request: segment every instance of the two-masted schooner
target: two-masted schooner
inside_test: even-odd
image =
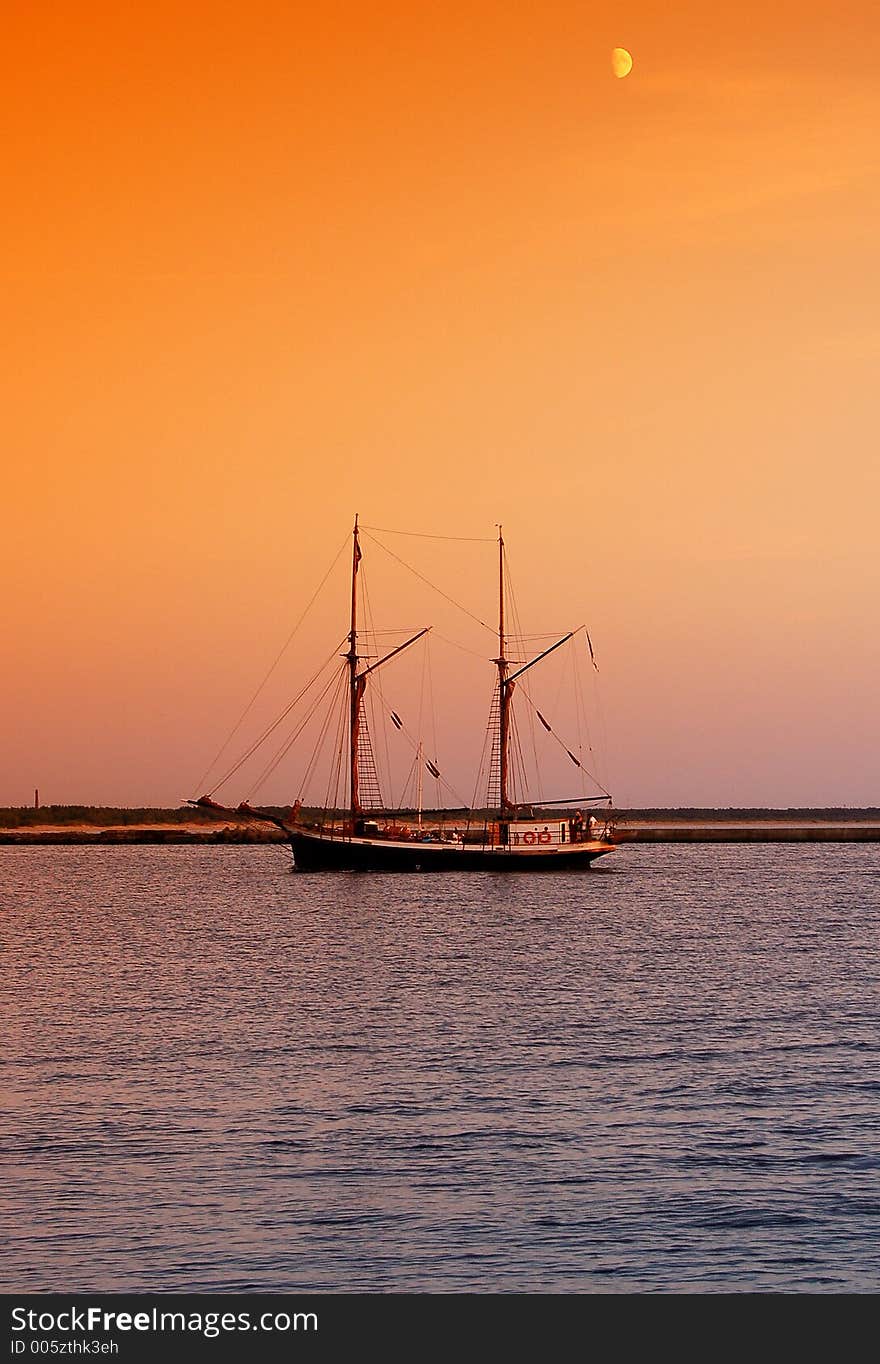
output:
[[[515,689],[522,676],[575,636],[572,630],[526,663],[510,661],[505,630],[504,540],[499,526],[498,541],[499,582],[498,621],[497,683],[492,710],[493,734],[490,783],[497,798],[494,808],[469,812],[452,831],[441,825],[431,833],[400,822],[399,812],[381,809],[373,754],[364,709],[365,692],[379,669],[428,634],[428,626],[371,663],[359,651],[359,567],[363,556],[357,515],[352,532],[350,619],[344,663],[347,676],[345,704],[348,809],[332,808],[307,821],[299,800],[285,819],[243,803],[233,813],[248,818],[267,818],[283,830],[291,845],[296,871],[523,871],[587,869],[593,861],[615,850],[611,820],[585,816],[579,805],[599,801],[611,805],[607,792],[565,801],[542,801],[538,807],[512,799],[510,787],[511,711]],[[209,794],[189,803],[211,809],[224,809]],[[420,744],[418,758],[437,777],[437,768],[423,757]],[[567,814],[548,813],[554,805],[569,808]],[[551,726],[538,714],[545,729]]]

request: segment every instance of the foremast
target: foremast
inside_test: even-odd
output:
[[[498,633],[499,645],[498,656],[495,662],[498,669],[499,759],[499,805],[502,819],[513,807],[508,794],[509,774],[509,754],[510,708],[514,684],[508,677],[508,662],[505,652],[504,544],[502,528],[499,524],[499,626]]]
[[[349,810],[352,828],[364,812],[360,791],[359,757],[361,753],[362,704],[367,684],[367,677],[424,636],[431,627],[425,627],[403,643],[392,649],[377,661],[358,672],[360,660],[357,641],[358,571],[362,555],[359,539],[358,515],[356,513],[353,531],[349,648],[345,656],[349,672]],[[367,756],[366,799],[370,799],[370,770],[373,765],[368,731],[364,723],[364,750]]]

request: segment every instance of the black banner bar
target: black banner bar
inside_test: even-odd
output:
[[[679,1359],[689,1345],[704,1355],[706,1326],[723,1333],[729,1347],[747,1347],[755,1330],[783,1326],[792,1340],[799,1330],[810,1332],[836,1321],[830,1300],[793,1295],[486,1294],[152,1294],[6,1294],[1,1295],[6,1341],[0,1341],[0,1352],[8,1359],[102,1357],[126,1362],[221,1361],[231,1356],[250,1361],[335,1357],[350,1349],[353,1358],[400,1349],[411,1359],[448,1353],[494,1357],[505,1348],[518,1358],[532,1354],[547,1359],[636,1356],[664,1339]],[[847,1298],[847,1318],[852,1317],[853,1298]]]

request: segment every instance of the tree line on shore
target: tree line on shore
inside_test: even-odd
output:
[[[0,807],[0,828],[8,829],[79,824],[101,827],[116,826],[139,826],[229,822],[230,813],[185,805],[172,808],[99,807],[75,805],[48,805],[39,807]],[[880,818],[880,807],[793,808],[703,808],[691,807],[655,808],[617,810],[614,817],[619,820],[696,822],[734,820],[875,820]],[[427,819],[466,819],[465,810],[424,811]],[[284,818],[290,814],[290,806],[264,807],[277,818]],[[307,817],[311,812],[303,808],[302,815]],[[402,815],[415,812],[400,811]]]
[[[0,828],[24,828],[38,826],[62,826],[72,824],[86,824],[100,827],[134,825],[151,825],[228,822],[230,815],[226,812],[186,806],[171,808],[96,807],[73,805],[45,805],[38,807],[12,807],[0,808]],[[290,806],[280,807],[265,807],[280,817],[289,812]]]

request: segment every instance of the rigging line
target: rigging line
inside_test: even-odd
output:
[[[510,717],[510,747],[511,791],[515,804],[526,800],[528,793],[528,777],[521,740],[519,723],[515,707],[511,706]],[[509,553],[505,546],[504,559],[504,572],[507,590],[510,622],[521,641],[523,633],[523,627],[519,609],[518,599],[514,586]]]
[[[422,666],[420,676],[418,719],[417,724],[420,745],[423,740],[423,731],[426,675],[428,669],[430,636],[425,636],[425,646],[422,652]],[[434,749],[435,762],[437,757],[436,743]]]
[[[428,662],[430,636],[425,636],[425,646],[422,653],[419,693],[418,718],[417,722],[418,744],[414,760],[413,772],[414,782],[414,804],[418,805],[418,818],[421,823],[421,809],[422,801],[420,797],[424,786],[423,770],[419,764],[424,761],[424,747],[423,736],[425,689],[425,681]],[[436,743],[434,743],[434,760],[436,765],[438,757]],[[437,807],[441,803],[437,798]]]
[[[498,543],[493,537],[474,537],[452,536],[443,535],[368,526],[362,524],[359,529],[380,533],[401,535],[418,538],[426,538],[436,540],[477,543]]]
[[[340,791],[343,786],[342,768],[345,749],[346,707],[343,700],[346,689],[346,668],[344,667],[340,676],[340,686],[333,698],[311,760],[307,781],[310,782],[319,756],[323,751],[323,747],[329,732],[332,714],[337,713],[337,723],[334,744],[331,750],[321,824],[322,828],[327,811],[339,809],[341,804]]]
[[[372,688],[367,688],[363,702],[370,707],[374,762],[378,763],[378,741],[380,737],[384,750],[385,770],[382,775],[389,804],[393,804],[393,794],[392,771],[388,741],[387,727],[384,723],[379,725],[377,734],[376,713]],[[371,598],[369,593],[367,575],[363,575],[363,583],[364,611],[366,623],[372,628],[375,622]]]
[[[597,764],[597,771],[599,771],[600,764],[594,753],[590,722],[586,701],[586,688],[583,681],[583,670],[586,665],[582,655],[576,653],[576,665],[580,670],[580,675],[578,680],[577,695],[583,719],[584,730],[586,737],[586,745],[591,757]]]
[[[527,786],[516,714],[511,709],[509,732],[509,794],[515,807],[524,803],[527,790]]]
[[[601,772],[604,767],[604,761],[601,754],[594,751],[587,702],[586,689],[581,675],[578,679],[575,692],[576,702],[579,702],[586,738],[586,745],[590,755],[591,761],[595,763],[597,772]],[[585,623],[575,631],[575,635],[583,632],[588,647],[591,666],[587,668],[590,688],[596,697],[600,718],[604,723],[604,719],[601,715],[601,699],[598,692],[599,682],[598,675],[599,671],[596,665],[592,643],[588,627]],[[574,656],[575,673],[584,671],[578,661],[583,655],[575,650]],[[606,788],[605,782],[598,782],[603,792]],[[579,744],[581,743],[579,730]]]
[[[399,814],[406,808],[411,809],[415,808],[416,802],[416,784],[418,760],[418,754],[416,753],[410,766],[402,788],[401,796],[399,804],[395,806],[395,812]],[[410,793],[410,785],[412,782],[412,802],[410,806],[405,806],[405,802]]]
[[[434,761],[435,783],[435,799],[438,809],[440,804],[441,786],[442,777],[437,766],[438,745],[436,715],[437,715],[434,696],[433,673],[430,656],[430,642],[427,643],[425,653],[426,657],[428,692],[428,710],[431,721],[433,746],[435,757]],[[460,796],[456,795],[456,799],[461,800]]]
[[[345,643],[344,639],[319,668],[309,681],[275,719],[251,745],[216,784],[210,792],[211,796],[230,779],[253,755],[279,726],[316,682],[332,662],[340,647]],[[306,714],[306,720],[313,714],[319,700],[315,700]]]
[[[603,770],[609,771],[612,765],[610,760],[608,730],[602,698],[601,680],[596,670],[590,669],[590,678],[597,709],[600,733],[598,742],[602,743],[600,757]]]
[[[433,637],[442,641],[447,644],[471,655],[486,663],[486,656],[444,636],[433,629],[432,631]]]
[[[518,722],[514,719],[514,741],[518,757],[518,763],[521,774],[521,793],[523,802],[529,804],[534,803],[528,798],[529,790],[528,774],[526,768],[525,757],[522,745],[522,739]],[[539,799],[543,799],[543,793],[539,784]]]
[[[344,808],[346,801],[346,776],[345,771],[347,717],[346,693],[348,689],[348,681],[343,668],[339,698],[337,727],[328,770],[327,793],[321,817],[322,829],[330,810],[336,811]],[[325,732],[329,732],[329,722]]]
[[[342,725],[344,714],[344,707],[342,702],[348,668],[348,664],[345,660],[337,672],[337,685],[321,722],[311,755],[300,782],[299,794],[301,798],[306,797],[322,752],[324,742],[333,716],[339,712],[338,727]]]
[[[343,702],[347,681],[347,670],[344,664],[338,675],[323,717],[310,763],[310,770],[300,784],[301,795],[305,795],[313,776],[316,762],[322,756],[324,746],[334,715],[339,714],[339,727],[343,726],[345,708]],[[287,745],[278,755],[271,770],[274,771],[305,727],[305,721],[297,734],[293,735]],[[324,692],[325,697],[333,680],[332,675]],[[316,713],[313,709],[312,716]]]
[[[439,779],[460,804],[462,808],[468,808],[459,793],[442,774]],[[417,753],[418,745],[401,719],[399,730],[413,750]],[[381,688],[378,680],[374,680],[374,687],[386,711],[391,714],[393,710]],[[434,767],[438,766],[436,759],[436,733],[435,742]],[[423,752],[422,759],[423,763],[428,761]],[[400,721],[400,717],[397,711],[393,712]]]
[[[531,639],[541,639],[541,635],[528,636],[523,631],[517,596],[514,590],[510,564],[509,555],[505,553],[505,567],[510,607],[511,623],[514,628],[514,634],[508,634],[508,639],[516,639],[521,645]],[[517,750],[522,771],[522,795],[524,800],[528,792],[529,784],[522,738],[519,732],[519,727],[514,708],[511,709],[511,727],[513,740]],[[533,712],[528,710],[528,731],[531,741],[534,763],[535,782],[539,800],[543,799],[543,785],[538,757]]]
[[[536,778],[536,783],[539,802],[543,801],[544,794],[540,760],[539,761],[537,746],[537,738],[535,724],[534,708],[530,708],[528,712],[529,727],[529,734]]]
[[[561,629],[556,631],[537,634],[520,634],[514,631],[505,632],[506,639],[515,640],[521,643],[526,643],[534,640],[553,639],[558,639],[560,635],[568,633],[568,631]]]
[[[338,681],[339,685],[332,695],[322,720],[307,767],[300,781],[300,799],[306,804],[305,793],[311,788],[318,758],[322,756],[325,743],[335,717],[337,744],[331,748],[327,765],[326,788],[322,797],[316,782],[314,802],[320,812],[319,822],[323,824],[323,812],[330,807],[339,734],[342,722],[344,708],[342,704],[343,674],[340,673]],[[337,711],[337,701],[341,702]]]
[[[334,753],[333,782],[333,792],[332,807],[326,805],[322,825],[328,808],[344,811],[343,820],[350,804],[350,793],[347,789],[350,774],[347,770],[348,722],[348,679],[343,671],[341,686],[341,699]]]
[[[482,626],[492,634],[496,634],[494,627],[488,625],[471,611],[434,584],[430,580],[384,545],[366,530],[365,532],[368,538],[386,553],[445,599]]]
[[[315,592],[300,616],[283,646],[245,708],[235,725],[198,783],[198,789],[202,789],[208,777],[240,728],[296,634],[306,616],[329,578],[349,540],[347,535]]]
[[[464,807],[469,811],[477,810],[477,799],[480,792],[481,786],[490,786],[492,777],[491,772],[492,756],[490,736],[493,732],[494,707],[497,700],[498,689],[497,684],[493,682],[488,708],[488,714],[475,782],[473,796],[470,804]],[[484,784],[484,775],[488,770],[488,778]],[[488,794],[485,807],[488,808]],[[468,827],[471,822],[469,816]]]
[[[564,666],[558,671],[557,685],[550,713],[555,723],[555,721],[559,712],[561,695],[565,677],[565,667]]]
[[[394,804],[394,787],[390,757],[387,726],[384,722],[384,715],[379,706],[374,688],[367,688],[362,704],[368,710],[369,716],[368,728],[373,754],[373,759],[381,791],[385,792],[387,800],[384,804],[392,808]],[[380,757],[385,765],[380,768]],[[384,752],[380,753],[380,740]]]
[[[312,687],[337,654],[339,649],[345,644],[344,638],[308,682],[285,708],[272,724],[265,729],[262,733],[237,761],[213,787],[209,793],[212,796],[238,771],[283,721],[291,711]]]
[[[418,756],[418,743],[401,720],[399,727],[399,731],[416,754]],[[450,792],[460,804],[462,809],[467,807],[460,794],[441,773],[440,777],[434,779],[440,781]],[[388,712],[392,713],[391,708],[386,698],[377,684],[377,688],[382,702]],[[423,748],[422,761],[427,767],[430,760],[425,756]],[[435,768],[439,765],[433,760],[432,764]],[[395,710],[395,714],[400,721],[400,717]]]
[[[578,745],[577,750],[578,756],[581,762],[581,784],[584,797],[586,799],[586,778],[584,774],[584,758],[581,720],[582,700],[579,673],[579,655],[578,651],[572,651],[572,673],[574,706]]]
[[[561,695],[567,676],[567,671],[570,665],[575,669],[577,665],[575,651],[566,650],[563,665],[558,674],[558,682],[551,712],[554,722],[559,713]],[[571,632],[571,640],[575,639],[586,628],[583,624]]]
[[[318,706],[324,698],[336,680],[332,673],[310,711],[297,724],[265,767],[251,788],[249,796],[256,795],[267,779],[277,767],[310,721]]]
[[[592,772],[585,768],[583,764],[579,762],[578,764],[586,774],[595,784],[598,789],[605,795],[609,794],[604,786]],[[545,726],[552,737],[568,756],[572,756],[564,742],[551,727],[547,726],[545,721]],[[524,692],[528,704],[538,711],[528,694]]]

